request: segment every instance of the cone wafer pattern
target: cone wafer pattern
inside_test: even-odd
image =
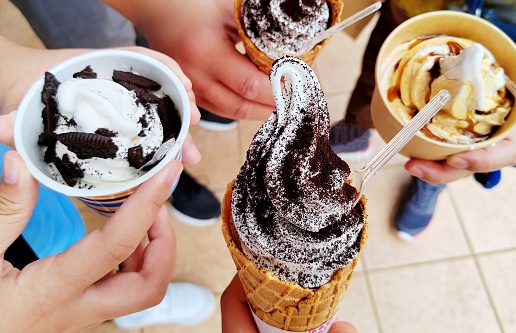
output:
[[[281,281],[268,271],[257,268],[240,250],[240,240],[233,223],[231,211],[231,197],[233,181],[228,186],[222,205],[222,231],[228,247],[233,258],[250,305],[257,317],[268,324],[283,330],[298,332],[308,331],[322,325],[333,317],[337,311],[342,301],[358,259],[358,254],[354,260],[337,272],[331,281],[316,289],[304,288],[295,283]],[[367,238],[367,222],[363,229],[360,244],[361,249]],[[361,199],[365,201],[365,196]]]
[[[268,56],[257,48],[247,35],[243,26],[241,14],[241,8],[243,0],[234,0],[234,14],[238,32],[248,56],[258,67],[262,71],[267,74],[269,74],[274,59],[269,58]],[[339,22],[343,6],[343,2],[340,0],[327,0],[331,8],[331,21],[330,26],[332,26]],[[310,66],[312,66],[317,56],[322,49],[324,45],[328,42],[331,37],[329,37],[317,45],[311,50],[300,58],[301,59]]]

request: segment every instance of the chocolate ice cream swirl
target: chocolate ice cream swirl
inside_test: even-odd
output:
[[[324,0],[244,0],[242,6],[242,15],[244,26],[246,33],[258,49],[259,49],[272,59],[276,59],[286,55],[293,55],[310,40],[321,33],[328,28],[330,21],[330,11],[328,3]]]
[[[343,267],[357,256],[364,219],[364,207],[361,202],[346,215],[346,206],[356,197],[356,189],[346,182],[350,172],[349,166],[334,153],[329,142],[329,114],[323,92],[313,71],[301,60],[286,56],[273,63],[270,77],[277,108],[256,134],[248,150],[246,160],[233,184],[232,211],[235,226],[242,242],[241,247],[244,254],[259,268],[268,270],[282,280],[296,282],[306,288],[316,288],[329,281],[336,270]]]

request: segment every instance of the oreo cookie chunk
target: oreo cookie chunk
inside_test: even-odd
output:
[[[113,141],[111,137],[93,133],[75,132],[69,132],[57,135],[57,140],[66,146],[71,151],[76,154],[79,159],[89,159],[94,157],[115,159],[118,147]]]

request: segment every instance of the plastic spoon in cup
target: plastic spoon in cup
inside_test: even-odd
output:
[[[158,162],[171,150],[175,143],[175,138],[171,138],[160,146],[155,153],[152,158],[139,168],[141,169],[154,164]]]
[[[365,188],[368,183],[392,157],[398,153],[429,120],[447,103],[450,98],[449,92],[443,89],[433,98],[430,101],[423,109],[388,142],[386,146],[361,169],[352,171],[352,179],[360,181],[358,194],[349,208],[349,212],[359,202]]]
[[[505,74],[505,79],[506,81],[505,86],[511,93],[515,98],[516,96],[516,83],[513,81]]]
[[[382,5],[380,0],[372,5],[360,11],[339,23],[329,28],[319,35],[313,39],[306,45],[299,50],[294,56],[298,57],[302,56],[310,51],[314,47],[321,42],[336,32],[349,26],[357,22],[363,18],[377,11]]]

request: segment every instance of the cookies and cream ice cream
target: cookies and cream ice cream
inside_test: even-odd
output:
[[[331,20],[330,6],[326,0],[270,0],[266,1],[260,0],[244,0],[241,9],[243,24],[246,33],[257,48],[267,55],[270,59],[276,59],[286,55],[293,55],[312,39],[320,34],[329,27]]]
[[[487,139],[494,130],[504,122],[514,103],[514,98],[505,88],[504,70],[496,62],[493,56],[484,46],[467,39],[441,35],[421,37],[398,46],[393,52],[384,66],[384,73],[381,82],[382,88],[387,90],[388,101],[406,124],[434,96],[442,89],[447,89],[451,95],[451,99],[423,130],[426,135],[439,141],[457,144],[469,144]]]
[[[350,169],[347,163],[339,158],[333,151],[329,142],[329,114],[323,92],[313,71],[301,60],[285,56],[274,63],[270,74],[270,78],[276,103],[276,109],[255,135],[247,153],[247,157],[233,185],[231,204],[232,217],[241,242],[241,251],[260,269],[267,270],[283,281],[295,282],[306,288],[317,288],[331,280],[334,273],[355,259],[360,249],[360,242],[365,221],[364,203],[360,202],[347,214],[349,205],[357,195],[356,189],[349,184]]]
[[[46,147],[45,160],[48,164],[54,179],[79,188],[96,188],[133,179],[144,173],[140,168],[166,140],[177,135],[181,124],[178,114],[171,99],[159,91],[160,85],[153,81],[130,72],[114,71],[112,77],[100,78],[91,68],[87,68],[61,83],[50,73],[46,73],[45,84],[42,94],[42,100],[45,105],[42,115],[44,122],[44,132],[40,135],[39,144]],[[163,118],[169,123],[163,126]]]

